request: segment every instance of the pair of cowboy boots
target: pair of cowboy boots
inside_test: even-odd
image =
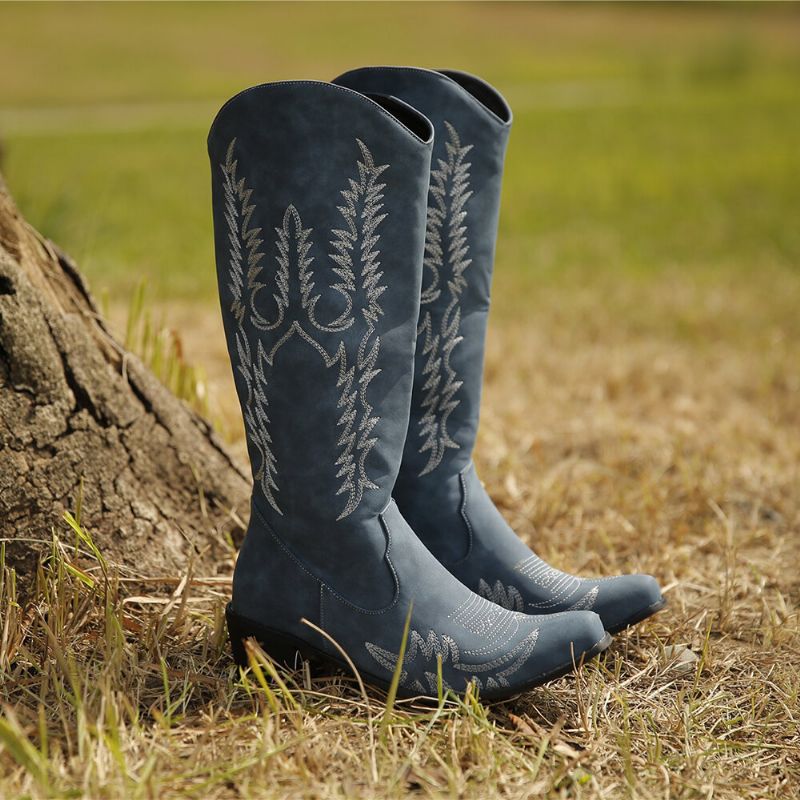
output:
[[[461,692],[473,681],[487,700],[507,697],[562,674],[608,647],[611,634],[647,617],[665,605],[657,582],[646,574],[590,579],[568,575],[543,562],[512,532],[484,490],[471,459],[478,423],[484,351],[504,154],[513,115],[503,97],[483,80],[461,72],[375,66],[346,73],[332,82],[294,81],[266,84],[243,91],[222,106],[209,133],[218,282],[226,337],[245,424],[254,483],[248,532],[237,561],[227,619],[236,661],[247,663],[242,639],[252,636],[273,656],[289,663],[298,656],[344,667],[343,649],[368,683],[388,687],[397,666],[406,619],[410,627],[400,669],[400,694],[436,696],[440,686]]]

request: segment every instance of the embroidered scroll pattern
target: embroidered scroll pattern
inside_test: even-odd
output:
[[[461,649],[453,636],[429,630],[425,636],[415,629],[410,631],[400,679],[400,685],[421,693],[437,691],[438,675],[438,659],[442,661],[442,673],[461,673],[465,684],[472,680],[480,690],[508,686],[510,677],[523,667],[533,653],[539,634],[539,629],[533,626],[529,617],[501,608],[473,594],[469,599],[448,616],[455,628],[464,628],[478,643],[471,649]],[[365,646],[375,661],[390,673],[394,672],[399,654],[368,642]],[[452,687],[443,677],[443,687],[462,690],[463,686]]]
[[[339,406],[344,409],[339,425],[344,428],[339,443],[342,450],[335,464],[340,468],[336,475],[343,480],[338,493],[347,493],[348,501],[341,516],[347,516],[358,507],[365,489],[379,488],[366,475],[365,460],[377,441],[372,433],[379,420],[367,398],[368,385],[380,371],[377,367],[381,341],[374,328],[383,312],[379,300],[387,287],[380,283],[383,276],[380,267],[377,228],[388,214],[381,213],[384,184],[378,180],[389,165],[376,166],[370,152],[359,139],[363,161],[358,162],[358,179],[348,179],[349,187],[340,192],[345,204],[338,207],[346,226],[333,231],[334,238],[331,244],[335,252],[329,256],[337,266],[334,271],[341,281],[332,287],[345,298],[348,307],[330,327],[348,326],[349,315],[360,309],[362,333],[354,365],[338,382],[341,393]]]
[[[381,417],[374,414],[367,393],[370,383],[379,372],[380,337],[376,333],[376,322],[383,312],[379,300],[386,288],[381,281],[378,225],[388,216],[382,212],[385,183],[378,180],[389,165],[377,165],[363,141],[355,140],[362,156],[356,163],[356,175],[340,193],[344,203],[337,207],[345,226],[332,232],[330,259],[338,282],[317,292],[312,267],[313,229],[304,227],[296,206],[288,205],[280,226],[275,227],[276,271],[265,276],[262,228],[251,225],[256,206],[252,201],[253,190],[238,173],[234,139],[229,146],[222,169],[225,213],[229,238],[229,288],[232,298],[230,310],[235,320],[235,371],[245,383],[244,418],[249,439],[258,455],[255,477],[272,509],[282,514],[278,502],[278,463],[271,444],[268,390],[268,376],[278,350],[295,335],[317,350],[327,368],[337,367],[339,453],[332,468],[340,482],[337,493],[345,496],[345,504],[337,519],[342,520],[358,507],[366,490],[378,487],[367,475],[366,458],[379,439],[372,434]],[[320,320],[318,306],[326,293],[322,306],[336,305],[329,295],[337,294],[342,304],[331,321]],[[259,332],[251,340],[244,322]]]
[[[254,477],[271,506],[280,513],[276,500],[276,464],[269,431],[270,421],[268,414],[267,383],[264,368],[265,354],[261,343],[257,343],[255,356],[244,327],[246,300],[244,296],[244,268],[246,264],[248,275],[257,270],[263,258],[261,228],[251,227],[251,219],[256,206],[250,202],[253,190],[246,186],[244,179],[237,180],[237,162],[233,159],[235,139],[228,148],[225,164],[221,165],[223,176],[224,212],[229,234],[229,289],[233,298],[229,308],[237,324],[234,337],[236,353],[235,372],[241,376],[245,385],[244,420],[249,440],[260,456],[254,472]]]
[[[538,602],[528,602],[528,608],[532,611],[550,611],[556,608],[566,610],[591,610],[595,604],[600,587],[595,585],[586,591],[588,585],[599,581],[588,581],[558,570],[534,554],[515,565],[513,569],[537,587],[537,592],[543,591],[550,595],[549,599]]]
[[[429,283],[423,289],[421,297],[422,311],[417,337],[422,337],[423,379],[421,406],[422,414],[418,422],[418,432],[422,442],[418,452],[428,454],[428,460],[419,475],[428,474],[439,465],[447,449],[458,449],[458,443],[452,439],[448,431],[448,419],[460,402],[456,395],[463,384],[451,362],[452,352],[462,340],[460,333],[461,314],[460,297],[466,285],[464,273],[471,263],[466,235],[467,230],[465,205],[472,195],[470,187],[470,163],[465,160],[473,145],[462,145],[458,133],[449,122],[444,122],[449,137],[445,144],[447,159],[438,159],[438,168],[431,171],[430,197],[427,218],[424,265],[430,274]]]

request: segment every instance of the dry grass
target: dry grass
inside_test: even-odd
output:
[[[618,639],[608,654],[582,671],[510,702],[486,707],[472,699],[430,707],[401,703],[387,716],[382,694],[362,698],[353,678],[282,674],[282,688],[261,656],[243,677],[230,662],[221,613],[230,586],[207,576],[142,576],[100,561],[87,538],[54,517],[58,541],[27,602],[15,605],[14,577],[4,573],[0,604],[0,797],[419,797],[800,798],[800,578],[800,291],[798,217],[797,15],[789,7],[541,5],[428,5],[421,25],[419,5],[388,4],[90,5],[5,5],[0,33],[0,93],[14,108],[0,109],[10,183],[29,221],[76,256],[93,282],[124,298],[142,274],[170,307],[150,317],[141,311],[127,337],[172,388],[200,404],[243,455],[241,427],[216,307],[203,140],[211,113],[231,93],[262,78],[326,77],[363,63],[447,64],[485,75],[510,96],[516,120],[505,181],[496,305],[493,313],[478,464],[491,493],[521,535],[557,566],[595,574],[626,570],[652,571],[668,589],[670,609]],[[161,331],[161,316],[181,335]]]
[[[90,542],[62,523],[51,559],[39,573],[32,602],[14,605],[14,577],[6,573],[0,605],[0,666],[5,714],[0,721],[0,795],[116,797],[391,797],[400,795],[471,797],[796,797],[800,789],[799,509],[798,504],[800,345],[795,317],[800,282],[788,275],[766,305],[756,278],[737,286],[676,284],[665,278],[624,289],[610,285],[532,290],[530,278],[509,278],[499,286],[500,299],[490,339],[479,464],[492,494],[521,534],[557,565],[589,573],[633,569],[651,571],[667,586],[670,608],[618,640],[603,658],[571,676],[509,702],[489,706],[450,698],[438,706],[401,703],[387,715],[384,695],[361,696],[354,679],[341,676],[311,680],[302,670],[271,681],[269,660],[255,652],[255,669],[241,675],[229,660],[221,611],[230,587],[224,580],[188,575],[144,583],[92,554]],[[235,418],[224,361],[207,357],[214,403]],[[217,316],[211,307],[204,323],[185,328],[186,348],[196,356]],[[699,659],[681,662],[684,645]]]

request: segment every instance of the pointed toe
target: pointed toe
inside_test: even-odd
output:
[[[536,686],[568,673],[599,654],[610,645],[611,639],[598,615],[590,611],[571,611],[558,614],[533,617],[537,622],[540,653],[536,674],[529,676],[528,686]]]
[[[652,576],[643,574],[622,575],[600,583],[595,609],[602,617],[609,632],[616,633],[648,618],[666,606],[666,601],[663,596],[658,582]]]

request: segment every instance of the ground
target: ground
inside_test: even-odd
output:
[[[91,548],[92,519],[80,519],[80,534],[54,515],[54,555],[38,576],[34,602],[16,606],[11,575],[0,586],[0,792],[1,796],[394,797],[656,797],[751,798],[800,796],[800,502],[800,67],[797,7],[345,5],[5,6],[0,34],[0,130],[6,179],[29,220],[76,257],[124,335],[129,297],[144,277],[148,308],[196,370],[179,390],[205,409],[239,453],[242,434],[215,304],[205,134],[214,111],[233,91],[261,80],[302,76],[324,79],[363,62],[454,66],[483,74],[507,95],[516,114],[507,163],[477,465],[491,494],[520,535],[556,566],[590,575],[640,569],[659,576],[669,609],[618,639],[608,653],[579,672],[510,702],[488,706],[474,700],[394,705],[344,676],[310,682],[303,672],[278,675],[261,655],[245,676],[230,663],[221,614],[230,584],[204,575],[140,576],[105,563]],[[135,331],[146,327],[134,302]]]

